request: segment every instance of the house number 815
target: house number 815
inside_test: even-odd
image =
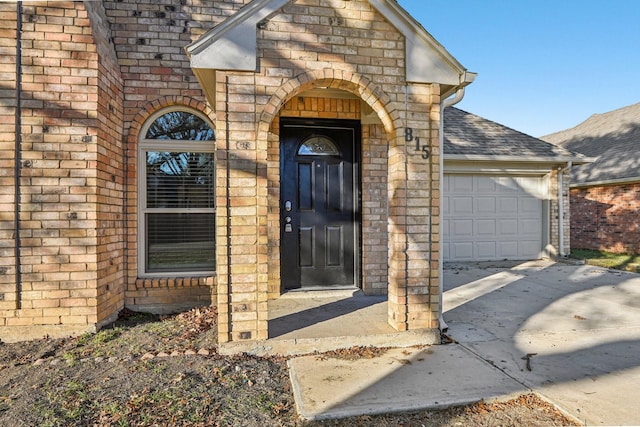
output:
[[[415,142],[416,154],[420,154],[423,159],[428,159],[430,155],[430,151],[428,145],[422,145],[421,142],[420,137],[414,135],[414,128],[405,128],[405,142]]]

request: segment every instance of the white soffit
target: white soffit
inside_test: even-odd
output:
[[[195,42],[186,47],[187,54],[190,58],[192,68],[201,69],[228,70],[255,71],[257,67],[257,26],[259,22],[288,3],[291,0],[254,0],[239,11],[203,35]]]
[[[254,0],[236,13],[203,35],[200,39],[185,47],[193,69],[256,71],[257,65],[257,24],[287,4],[291,0]],[[453,86],[465,85],[471,82],[475,76],[467,73],[464,67],[418,23],[401,7],[394,0],[368,0],[370,4],[400,32],[406,37],[406,81],[418,83],[434,83]]]

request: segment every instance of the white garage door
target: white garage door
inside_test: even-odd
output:
[[[538,177],[468,175],[445,174],[443,186],[443,256],[446,261],[519,260],[540,258],[542,252],[544,180]]]

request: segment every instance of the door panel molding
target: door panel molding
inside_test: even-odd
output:
[[[281,213],[281,279],[284,290],[306,287],[358,287],[360,283],[359,259],[360,249],[360,170],[359,166],[361,137],[359,122],[346,120],[322,120],[288,119],[282,118],[281,122],[280,159],[281,185],[280,199]],[[324,137],[334,142],[336,147],[328,152],[322,147],[299,149],[305,141],[322,141]],[[291,210],[284,209],[289,203]]]

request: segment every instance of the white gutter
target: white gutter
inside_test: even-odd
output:
[[[541,156],[535,156],[519,157],[514,160],[514,156],[504,155],[498,155],[452,154],[446,155],[443,153],[444,160],[455,161],[479,161],[502,162],[525,163],[544,163],[555,164],[562,163],[581,164],[590,163],[593,159],[589,158],[562,156],[549,157]]]

